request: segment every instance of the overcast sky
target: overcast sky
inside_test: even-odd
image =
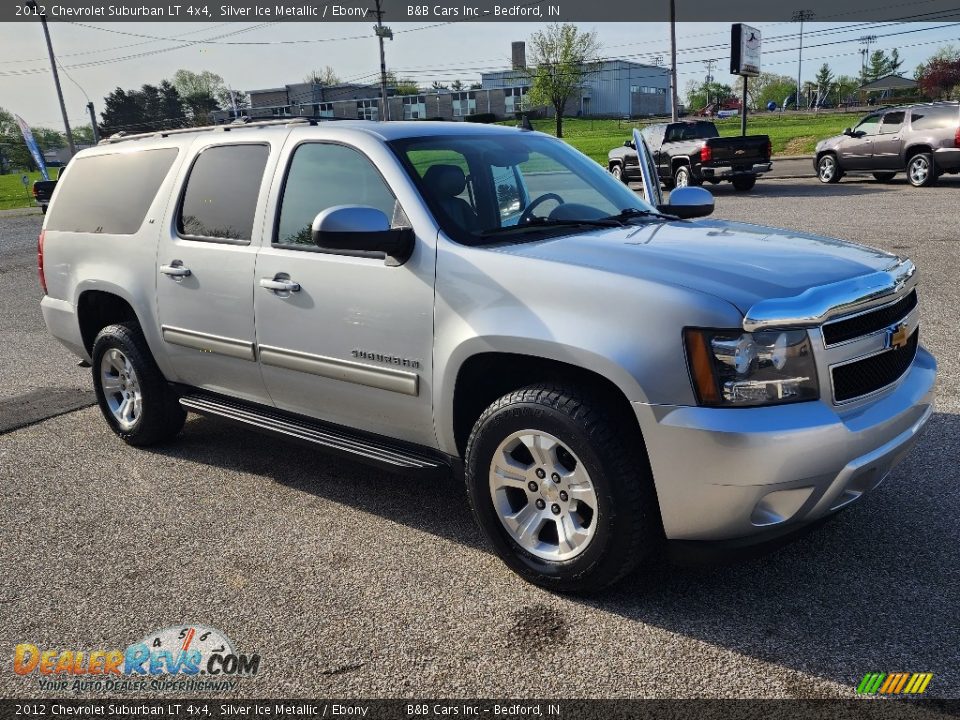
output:
[[[265,26],[252,23],[110,23],[81,25],[57,22],[50,24],[55,51],[66,70],[61,76],[70,121],[79,124],[87,123],[84,90],[100,112],[104,96],[116,87],[133,88],[171,77],[177,69],[210,70],[221,75],[229,86],[246,91],[300,82],[312,69],[330,65],[344,81],[376,82],[379,65],[377,46],[370,23],[276,23]],[[482,71],[510,66],[510,41],[525,39],[539,27],[533,23],[483,23],[432,25],[394,23],[395,40],[387,43],[387,67],[428,87],[433,80],[475,82]],[[854,74],[860,69],[859,38],[866,34],[878,36],[871,49],[899,49],[905,62],[901,72],[911,77],[915,66],[943,44],[960,44],[960,26],[938,28],[936,24],[879,23],[872,26],[807,23],[804,30],[803,77],[809,80],[825,60],[835,72]],[[62,127],[40,24],[0,23],[0,107],[20,115],[32,125]],[[681,96],[688,80],[706,75],[705,59],[717,59],[713,74],[718,81],[734,83],[729,73],[729,23],[679,23],[678,28],[678,67]],[[650,63],[657,54],[669,63],[669,26],[661,23],[599,23],[580,27],[598,32],[603,55]],[[797,23],[755,23],[763,32],[763,69],[796,77],[798,57]]]

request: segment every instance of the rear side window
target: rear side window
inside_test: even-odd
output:
[[[48,215],[47,230],[128,235],[136,233],[140,228],[161,184],[167,175],[178,153],[176,147],[77,158],[72,161]]]
[[[957,107],[943,106],[945,107],[914,108],[911,113],[911,119],[912,129],[919,130],[944,129],[960,125],[960,114]]]
[[[270,147],[260,144],[211,146],[200,153],[190,171],[177,220],[178,231],[182,236],[194,239],[221,240],[247,242],[251,239],[256,206]]]

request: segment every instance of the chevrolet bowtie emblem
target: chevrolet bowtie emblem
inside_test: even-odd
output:
[[[902,323],[888,329],[888,345],[890,348],[898,350],[906,346],[908,341],[908,332],[906,324]]]

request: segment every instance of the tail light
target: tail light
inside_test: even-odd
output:
[[[42,290],[45,295],[47,294],[47,287],[45,278],[43,257],[44,245],[44,238],[45,232],[41,231],[38,237],[38,272],[39,282]]]
[[[38,197],[38,189],[36,185],[37,184],[34,184],[32,189],[32,193],[35,199]]]
[[[708,163],[712,161],[712,148],[708,144],[704,143],[700,150],[700,157],[701,163]]]
[[[765,156],[768,161],[772,156],[772,145],[771,141],[768,140],[766,145],[765,152]]]
[[[954,142],[955,147],[960,148],[960,128],[959,126],[955,133]]]

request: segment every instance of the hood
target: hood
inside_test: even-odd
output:
[[[815,152],[819,152],[821,150],[837,146],[840,142],[848,137],[848,136],[841,134],[829,137],[818,142],[815,147]]]
[[[794,297],[813,287],[850,279],[893,267],[900,260],[895,256],[876,249],[835,239],[781,229],[715,220],[706,221],[654,223],[604,230],[545,240],[497,247],[495,251],[544,260],[575,265],[695,290],[724,299],[745,313],[760,300]]]

